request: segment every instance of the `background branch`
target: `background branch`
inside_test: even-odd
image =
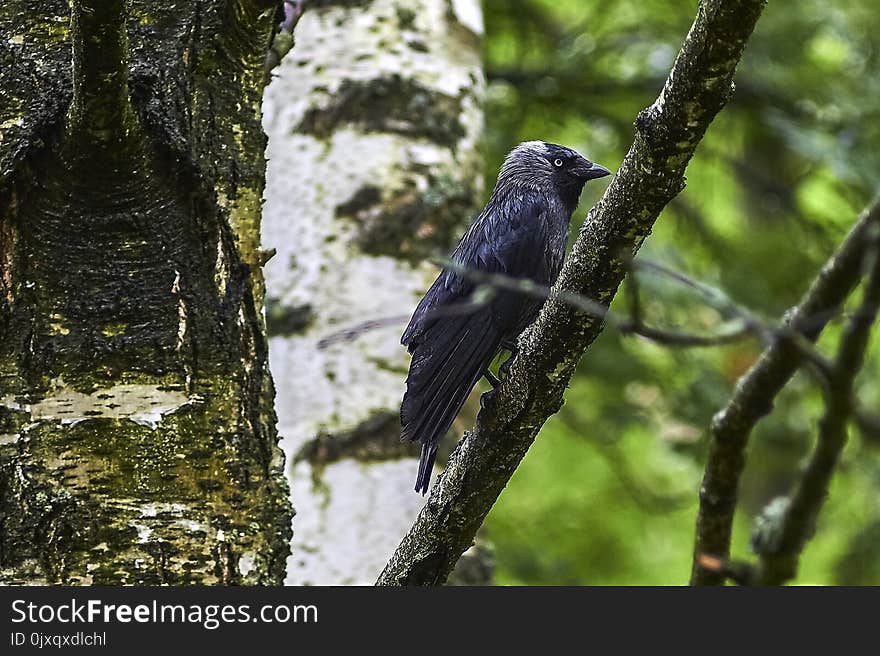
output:
[[[787,313],[786,325],[792,336],[783,335],[767,348],[756,363],[741,377],[729,402],[713,419],[711,427],[711,445],[700,491],[700,507],[697,520],[691,585],[718,585],[724,582],[724,573],[702,566],[701,556],[706,555],[726,561],[728,557],[739,482],[745,463],[745,451],[750,433],[759,420],[772,410],[773,400],[803,362],[805,353],[793,336],[800,335],[806,340],[815,341],[827,322],[861,279],[863,259],[871,228],[880,222],[880,199],[862,214],[843,243],[822,269],[801,302]]]
[[[733,72],[765,3],[761,0],[704,0],[659,98],[637,118],[637,135],[615,178],[599,203],[591,210],[555,287],[593,298],[608,306],[625,274],[626,268],[662,209],[684,186],[684,171],[706,129],[731,96]],[[497,389],[479,416],[474,430],[459,444],[422,511],[378,579],[378,585],[428,585],[442,583],[474,535],[548,417],[560,409],[565,389],[582,354],[602,331],[603,323],[552,299],[546,303],[537,321],[520,339],[520,354],[511,367],[509,378]]]
[[[769,585],[781,584],[796,576],[799,557],[804,547],[813,534],[817,517],[827,495],[830,482],[847,438],[847,425],[852,414],[854,381],[862,365],[872,325],[876,319],[880,296],[880,258],[877,251],[879,226],[875,225],[872,237],[873,247],[868,255],[873,261],[860,308],[851,318],[846,327],[832,370],[825,411],[819,425],[819,434],[815,450],[791,498],[785,500],[784,512],[779,515],[779,523],[771,522],[769,535],[757,535],[752,545],[761,556],[758,582]]]

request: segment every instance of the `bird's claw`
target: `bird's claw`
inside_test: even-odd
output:
[[[505,362],[500,365],[499,370],[499,378],[505,381],[509,374],[509,371],[515,356],[511,355]]]

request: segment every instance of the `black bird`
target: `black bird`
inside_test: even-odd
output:
[[[536,318],[543,301],[511,291],[496,290],[486,302],[464,310],[476,286],[471,280],[445,268],[419,303],[401,340],[413,356],[401,409],[402,441],[421,441],[421,456],[415,490],[423,494],[427,491],[439,440],[449,429],[476,383],[484,374],[493,385],[497,382],[488,367],[502,348],[514,352],[516,338]],[[461,268],[528,279],[544,285],[553,285],[560,271],[565,253],[569,222],[586,181],[610,175],[610,170],[591,162],[570,148],[533,140],[519,145],[507,155],[489,201],[457,245],[450,259]]]

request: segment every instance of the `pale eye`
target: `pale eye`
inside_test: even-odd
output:
[[[553,163],[555,167],[560,168],[558,167],[562,167],[563,163],[563,160],[560,158],[556,158]]]

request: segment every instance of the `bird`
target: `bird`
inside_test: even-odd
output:
[[[503,349],[511,352],[508,362],[516,355],[516,338],[538,316],[543,300],[505,289],[493,289],[480,300],[473,297],[479,286],[468,271],[527,279],[548,287],[554,283],[563,265],[570,222],[586,182],[612,173],[569,147],[542,141],[527,141],[519,144],[507,154],[488,202],[463,235],[440,274],[417,305],[400,341],[412,355],[400,412],[402,441],[421,442],[421,453],[415,491],[426,494],[440,440],[450,428],[474,386],[484,375],[493,387],[500,381],[488,370],[491,363]]]

